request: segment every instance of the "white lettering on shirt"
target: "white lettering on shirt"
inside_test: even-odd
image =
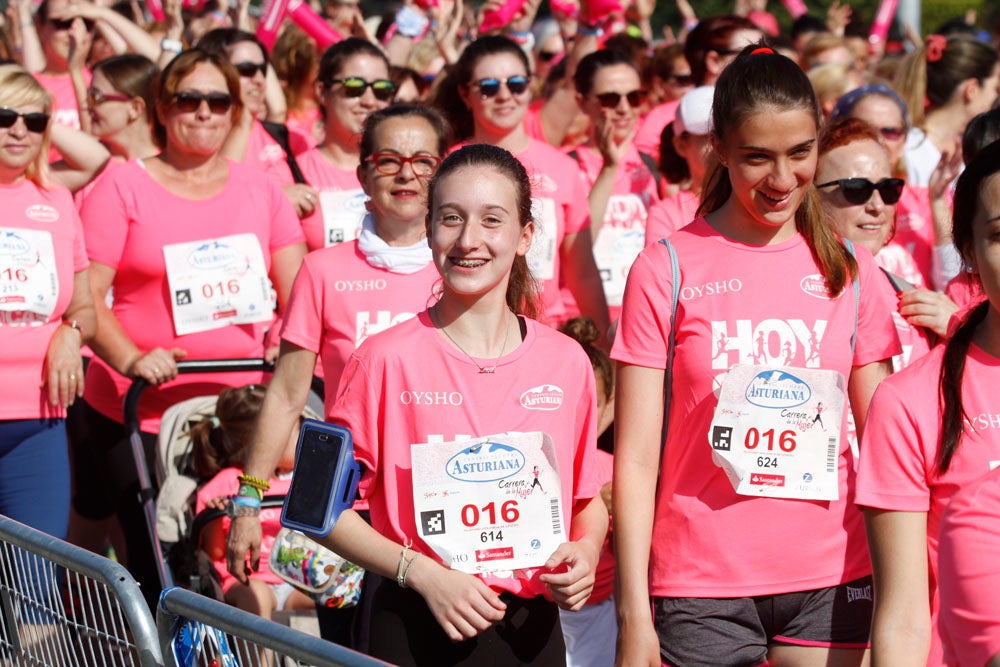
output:
[[[400,402],[404,405],[444,405],[459,406],[463,404],[464,398],[460,392],[448,391],[425,391],[403,390],[400,395]]]
[[[966,420],[966,424],[971,430],[976,431],[990,429],[1000,428],[1000,414],[981,413]]]
[[[787,320],[767,319],[754,326],[751,320],[736,320],[734,329],[725,321],[712,321],[713,350],[712,355],[712,369],[726,370],[736,363],[785,366],[792,365],[809,368],[818,368],[820,364],[820,348],[827,324],[827,320],[816,320],[811,328],[800,319]]]
[[[385,279],[375,279],[373,280],[339,280],[334,283],[334,289],[337,291],[347,291],[351,292],[360,291],[371,291],[384,290],[388,287]]]
[[[742,282],[738,279],[728,279],[730,280],[717,281],[697,286],[687,286],[682,288],[679,295],[680,299],[687,301],[702,297],[742,291]]]

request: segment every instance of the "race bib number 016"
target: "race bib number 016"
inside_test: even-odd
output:
[[[845,379],[839,372],[830,370],[738,365],[732,367],[724,378],[720,395],[708,436],[715,463],[724,470],[739,495],[811,500],[836,500],[839,496],[838,470],[841,422],[845,403]]]
[[[239,234],[216,239],[169,245],[163,248],[175,330],[177,336],[220,328],[228,325],[268,321],[274,316],[269,281],[260,243],[254,234]]]
[[[415,521],[421,537],[445,563],[460,571],[475,574],[540,567],[566,538],[558,467],[551,438],[540,432],[510,433],[448,443],[412,444],[411,449]]]

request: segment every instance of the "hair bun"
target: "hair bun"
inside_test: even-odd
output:
[[[599,329],[591,318],[584,316],[579,316],[569,320],[559,329],[564,333],[572,338],[582,344],[592,344],[599,339],[600,335]]]

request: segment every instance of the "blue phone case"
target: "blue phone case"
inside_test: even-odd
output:
[[[352,435],[348,429],[317,420],[303,419],[296,447],[295,471],[300,470],[300,466],[312,466],[317,462],[302,459],[304,437],[310,432],[318,432],[341,438],[343,443],[338,454],[334,474],[334,478],[328,496],[320,501],[325,504],[322,523],[315,525],[300,522],[287,516],[292,494],[296,492],[294,473],[292,484],[283,506],[280,521],[282,526],[300,531],[313,537],[325,537],[332,529],[343,510],[353,507],[360,478],[360,465],[354,460]]]

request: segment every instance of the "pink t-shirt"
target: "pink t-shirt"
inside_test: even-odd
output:
[[[368,337],[411,318],[431,304],[433,286],[441,278],[432,261],[415,274],[400,274],[372,266],[358,249],[357,240],[307,254],[295,281],[281,331],[282,338],[319,355],[325,386],[325,415],[330,418],[341,375],[353,351]]]
[[[541,113],[545,100],[539,99],[532,102],[524,116],[523,125],[525,132],[528,136],[541,142],[550,143],[544,135],[543,126],[541,120]]]
[[[612,537],[610,527],[601,551],[595,575],[594,588],[586,604],[591,605],[598,604],[610,598],[614,591],[616,564],[614,553]],[[598,482],[601,486],[612,481],[613,473],[613,455],[598,448],[596,452],[595,466]]]
[[[928,284],[923,274],[910,253],[899,244],[890,242],[879,251],[875,256],[876,263],[882,268],[910,283],[914,288],[926,289]]]
[[[355,457],[364,468],[359,492],[369,502],[373,528],[399,542],[413,540],[415,549],[426,555],[432,554],[416,528],[412,498],[410,444],[443,442],[513,431],[543,431],[551,437],[556,451],[565,521],[575,500],[592,499],[600,489],[593,466],[596,449],[596,400],[593,368],[577,342],[534,321],[526,320],[527,334],[518,347],[497,361],[495,374],[484,375],[432,325],[426,312],[366,340],[353,355],[343,375],[339,395],[330,421],[348,427],[354,436]],[[529,597],[547,592],[537,577],[541,570],[526,572],[527,578],[483,577],[491,587]],[[550,399],[541,410],[527,398],[543,393]]]
[[[734,363],[831,369],[849,377],[852,368],[889,358],[900,351],[890,313],[895,306],[888,285],[865,248],[856,248],[859,267],[859,313],[856,321],[854,291],[849,283],[837,299],[829,299],[809,248],[801,235],[772,246],[752,246],[725,239],[700,218],[670,237],[678,255],[681,275],[669,422],[681,426],[670,429],[662,462],[651,555],[650,594],[671,597],[739,597],[812,590],[853,580],[871,573],[861,513],[851,502],[855,464],[846,436],[841,438],[839,463],[839,500],[831,502],[737,496],[724,471],[713,463],[708,433],[717,400],[713,388]],[[666,369],[672,290],[669,253],[664,244],[655,244],[641,252],[630,272],[624,306],[611,356],[621,362],[656,369]],[[857,345],[852,359],[850,340],[857,322]],[[846,411],[837,417],[846,433]]]
[[[601,277],[612,321],[616,319],[620,311],[625,282],[630,266],[644,245],[648,211],[659,199],[656,180],[632,144],[619,164],[603,221],[595,239],[593,248],[596,264]],[[603,165],[603,159],[600,154],[589,148],[581,146],[575,150],[583,176],[585,188],[588,193],[598,177]]]
[[[1000,598],[996,595],[1000,587],[1000,570],[997,566],[1000,552],[1000,470],[996,470],[956,493],[945,511],[940,528],[940,579],[941,611],[939,627],[943,643],[946,663],[960,667],[980,667],[1000,652]]]
[[[33,74],[34,78],[53,96],[51,117],[52,121],[75,129],[81,129],[77,100],[71,77],[69,73],[55,75],[38,72]],[[91,78],[90,69],[84,69],[83,74],[85,82],[89,85]]]
[[[700,205],[700,200],[691,190],[680,190],[676,194],[670,195],[662,199],[649,210],[646,227],[645,247],[654,244],[665,238],[669,238],[673,233],[696,219],[697,210]]]
[[[660,139],[663,129],[670,123],[674,121],[679,104],[679,100],[671,100],[651,109],[642,121],[638,129],[634,142],[637,149],[658,159],[660,147]]]
[[[259,515],[262,532],[260,548],[260,568],[251,573],[251,577],[269,584],[280,584],[285,582],[271,572],[269,565],[269,555],[277,534],[281,528],[280,522],[281,506],[271,508],[262,508]],[[200,513],[204,509],[209,501],[221,496],[231,496],[239,486],[238,478],[243,471],[237,468],[225,468],[217,473],[214,477],[198,490],[196,496],[196,512]],[[222,590],[226,593],[238,580],[229,573],[224,554],[223,557],[213,561],[213,566],[220,577]],[[268,495],[286,495],[290,487],[292,477],[289,475],[282,478],[272,477],[269,481],[270,487]],[[228,534],[231,520],[227,515],[221,519],[221,534]]]
[[[870,408],[861,455],[856,500],[858,505],[885,510],[927,513],[928,559],[932,617],[936,621],[938,610],[937,573],[938,533],[941,516],[951,496],[959,489],[989,472],[1000,460],[1000,424],[995,389],[1000,372],[1000,361],[973,344],[969,348],[962,385],[963,406],[967,417],[966,428],[947,472],[939,475],[936,463],[941,429],[938,385],[945,346],[939,346],[909,367],[883,381],[876,392]],[[935,630],[928,664],[941,665],[940,638]]]
[[[320,143],[324,133],[320,118],[320,113],[318,108],[308,111],[289,111],[286,121],[290,136],[290,146],[296,157],[302,153],[315,147]]]
[[[254,121],[249,135],[246,153],[242,164],[264,171],[275,179],[278,184],[282,186],[292,184],[294,180],[283,148],[266,130],[260,122]]]
[[[320,192],[320,201],[315,211],[301,221],[309,250],[311,251],[334,245],[339,241],[330,237],[330,231],[325,226],[323,206],[324,193],[348,191],[362,197],[363,192],[355,170],[344,170],[334,165],[316,148],[299,155],[296,159],[307,183]]]
[[[973,277],[971,273],[962,271],[948,283],[945,293],[960,309],[956,315],[960,315],[976,306],[986,298],[978,278]]]
[[[266,268],[270,271],[272,253],[304,240],[294,209],[275,181],[257,170],[229,160],[230,176],[222,192],[206,200],[189,200],[173,194],[153,179],[139,160],[121,166],[107,178],[101,180],[83,203],[81,211],[90,259],[115,269],[113,313],[126,333],[142,352],[156,347],[185,349],[188,359],[259,358],[263,355],[265,331],[272,325],[268,322],[227,326],[217,329],[179,336],[175,335],[163,250],[165,245],[213,239],[238,234],[254,233],[260,243]],[[160,389],[148,388],[140,401],[141,430],[156,433],[161,412],[175,402],[200,395],[216,394],[224,387],[261,382],[260,373],[183,374]],[[101,359],[95,359],[88,372],[85,400],[97,410],[118,422],[122,419],[122,401],[131,381],[113,371]]]
[[[904,188],[897,206],[896,233],[889,245],[899,245],[912,256],[923,279],[924,285],[932,285],[932,258],[935,244],[935,240],[931,205],[927,185],[912,185],[908,183]]]
[[[0,291],[11,296],[0,299],[3,303],[0,313],[0,365],[3,369],[3,380],[0,391],[0,420],[65,417],[65,410],[49,405],[47,388],[40,388],[50,338],[61,325],[61,319],[71,300],[75,274],[89,266],[80,219],[70,194],[61,184],[43,190],[26,177],[11,185],[0,185],[3,219],[0,228]],[[16,298],[30,298],[30,294],[44,294],[49,305],[39,310],[52,310],[47,313],[18,309]],[[7,288],[26,288],[31,288],[14,296]],[[51,281],[55,281],[55,299],[52,294]]]

